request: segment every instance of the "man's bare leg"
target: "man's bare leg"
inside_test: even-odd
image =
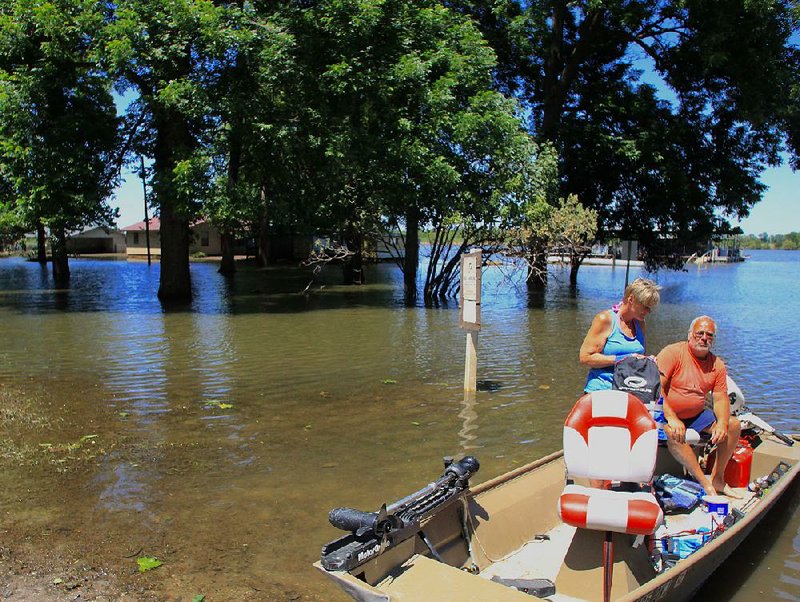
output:
[[[703,488],[708,495],[715,495],[717,492],[713,485],[712,480],[704,474],[701,468],[696,454],[689,444],[685,443],[678,443],[671,439],[668,439],[668,449],[673,456]]]
[[[725,470],[739,440],[741,428],[740,421],[736,418],[730,417],[727,435],[724,440],[718,442],[716,452],[716,459],[712,470],[711,477],[712,485],[716,491],[732,497],[740,497],[732,492],[732,488],[726,486],[724,476]]]

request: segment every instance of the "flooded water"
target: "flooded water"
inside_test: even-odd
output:
[[[585,374],[576,354],[593,314],[617,301],[625,282],[625,267],[583,267],[576,290],[570,290],[566,273],[555,269],[547,294],[531,297],[520,282],[495,266],[484,273],[478,376],[485,389],[466,402],[462,391],[465,341],[455,304],[431,309],[403,306],[401,274],[389,264],[371,267],[366,287],[338,287],[338,271],[331,269],[303,295],[310,274],[293,269],[243,266],[231,281],[217,274],[215,263],[191,264],[195,299],[189,308],[165,308],[157,301],[159,266],[125,261],[73,260],[71,288],[59,291],[37,263],[0,259],[0,401],[3,441],[0,450],[1,559],[4,547],[33,555],[47,548],[59,562],[130,565],[130,583],[141,582],[172,600],[205,593],[207,600],[345,600],[311,569],[321,545],[339,535],[325,520],[330,507],[346,505],[370,510],[412,492],[441,474],[441,456],[471,453],[481,460],[480,482],[560,448],[562,420],[582,389]],[[648,320],[648,353],[684,337],[691,317],[707,312],[720,324],[716,348],[747,397],[748,405],[779,429],[800,432],[796,377],[800,354],[800,252],[754,252],[745,264],[691,267],[685,272],[661,272],[653,276],[663,287],[661,305]],[[795,503],[755,541],[711,578],[705,594],[740,600],[800,598],[800,517]],[[142,575],[135,574],[137,556],[156,555],[165,565]]]

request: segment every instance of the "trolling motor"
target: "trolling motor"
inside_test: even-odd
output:
[[[783,433],[778,431],[772,426],[764,420],[754,414],[745,404],[745,399],[741,390],[731,377],[727,376],[726,382],[731,406],[731,414],[737,417],[743,423],[743,430],[747,423],[754,427],[769,434],[773,435],[789,446],[794,446],[794,440],[790,437]]]
[[[383,504],[378,512],[368,512],[346,507],[332,509],[329,514],[329,521],[335,527],[351,533],[324,546],[321,555],[321,565],[327,570],[349,571],[416,534],[420,535],[434,557],[438,555],[420,529],[421,521],[437,509],[454,499],[468,487],[468,481],[479,469],[479,461],[470,455],[454,463],[451,458],[446,458],[444,474],[436,481],[417,491],[389,505]]]

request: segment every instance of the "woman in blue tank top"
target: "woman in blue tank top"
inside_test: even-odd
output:
[[[616,362],[631,354],[644,355],[645,349],[645,318],[660,300],[659,286],[649,279],[638,278],[626,288],[622,300],[619,305],[609,310],[604,310],[595,316],[579,352],[580,362],[590,368],[584,390],[586,392],[612,388],[614,366]]]

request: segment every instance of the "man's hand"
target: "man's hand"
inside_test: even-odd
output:
[[[665,427],[665,431],[670,438],[677,443],[685,443],[685,433],[686,429],[683,421],[676,417],[667,418],[667,424]]]
[[[722,441],[727,437],[728,426],[727,421],[723,422],[724,421],[717,420],[714,424],[711,429],[711,444],[717,444]]]

